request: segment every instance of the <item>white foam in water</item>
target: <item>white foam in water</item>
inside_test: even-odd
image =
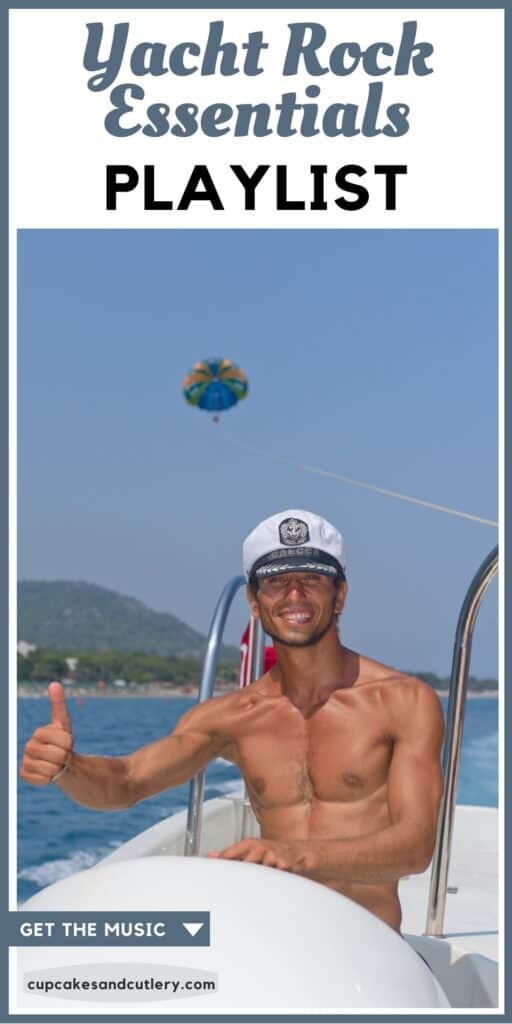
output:
[[[239,779],[236,779],[218,783],[212,783],[207,789],[207,796],[230,795],[241,791],[241,784]]]
[[[92,867],[104,856],[110,851],[109,847],[94,851],[78,850],[69,857],[49,861],[41,865],[36,865],[28,867],[19,872],[19,879],[33,882],[40,888],[51,884],[79,871]]]
[[[471,771],[474,776],[479,778],[479,781],[491,784],[494,780],[496,776],[498,760],[498,732],[497,732],[473,739],[468,745],[464,752],[471,766]]]

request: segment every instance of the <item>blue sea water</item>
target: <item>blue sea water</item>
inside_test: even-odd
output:
[[[171,814],[187,806],[188,784],[169,790],[124,811],[100,812],[81,807],[71,802],[54,786],[38,788],[20,782],[18,798],[18,898],[21,903],[43,887],[68,875],[91,866],[118,846],[139,832]],[[72,698],[67,702],[72,716],[76,749],[84,753],[119,755],[127,753],[167,734],[186,710],[194,704],[194,700],[183,698]],[[498,701],[491,698],[473,698],[467,704],[457,798],[459,803],[498,806]],[[34,728],[48,721],[48,703],[45,698],[20,698],[19,703],[19,754]],[[238,787],[239,776],[235,767],[219,758],[207,768],[206,798],[223,795]]]

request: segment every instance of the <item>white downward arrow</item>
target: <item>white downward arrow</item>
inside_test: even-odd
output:
[[[187,923],[183,922],[183,926],[190,934],[193,938],[203,926],[204,922],[191,922]]]

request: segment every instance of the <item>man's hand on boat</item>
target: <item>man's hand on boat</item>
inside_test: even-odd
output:
[[[209,852],[208,857],[217,859],[236,860],[262,865],[299,874],[307,874],[313,865],[308,849],[308,843],[299,841],[287,842],[255,838],[248,838],[232,845],[220,852]]]
[[[49,724],[36,729],[25,747],[20,773],[23,779],[35,785],[44,786],[55,780],[67,767],[72,754],[73,741],[71,720],[66,706],[63,686],[57,682],[52,682],[48,688],[51,710],[51,720]]]

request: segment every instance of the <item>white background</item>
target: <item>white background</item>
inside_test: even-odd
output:
[[[495,10],[297,10],[149,10],[30,10],[11,11],[11,210],[17,227],[415,227],[498,227],[502,214],[503,156],[503,11]],[[83,63],[88,21],[104,24],[102,59],[109,53],[115,22],[130,22],[124,63],[115,83],[136,82],[147,94],[130,118],[145,124],[144,109],[151,102],[167,103],[173,112],[179,103],[194,102],[202,109],[212,103],[278,103],[283,92],[296,91],[298,102],[308,101],[303,92],[308,84],[320,85],[319,108],[334,102],[357,103],[364,112],[369,82],[382,80],[384,87],[381,126],[386,122],[385,110],[391,103],[404,102],[410,106],[410,130],[400,138],[301,137],[234,138],[232,132],[214,140],[199,132],[190,138],[134,136],[116,139],[104,128],[111,88],[91,93]],[[418,21],[416,38],[433,44],[434,52],[427,62],[433,74],[370,78],[361,67],[345,78],[333,75],[281,77],[291,21],[317,21],[327,28],[327,42],[318,54],[325,62],[336,43],[357,41],[362,48],[381,40],[398,47],[404,21]],[[225,20],[223,39],[242,45],[250,31],[262,30],[269,47],[260,58],[264,74],[203,77],[197,73],[184,78],[173,75],[135,77],[128,64],[132,50],[138,42],[166,43],[166,53],[178,43],[195,40],[203,49],[212,20]],[[226,209],[214,212],[207,202],[195,202],[188,211],[143,211],[143,188],[120,197],[118,211],[105,210],[105,164],[155,165],[158,199],[172,200],[176,208],[194,164],[206,163]],[[337,168],[354,162],[368,169],[369,204],[360,211],[341,211],[332,200],[340,193],[333,180]],[[261,162],[273,165],[258,189],[256,212],[244,211],[243,190],[229,169],[229,163],[241,163],[250,174]],[[385,211],[383,178],[373,176],[374,163],[408,164],[408,176],[398,178],[397,211]],[[306,212],[275,211],[275,163],[289,167],[290,198],[306,199]],[[329,166],[326,213],[307,209],[312,197],[311,163]]]

